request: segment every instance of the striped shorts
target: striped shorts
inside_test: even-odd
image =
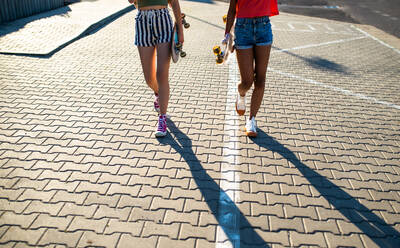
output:
[[[171,17],[167,8],[162,9],[154,10],[139,10],[135,19],[136,20],[135,29],[135,46],[142,46],[146,47],[155,46],[158,44],[163,43],[170,42],[172,38],[173,26],[173,22]]]

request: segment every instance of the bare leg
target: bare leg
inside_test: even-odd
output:
[[[158,84],[159,96],[160,114],[166,114],[168,105],[169,97],[169,71],[171,54],[170,53],[170,43],[163,43],[157,45],[157,69],[156,76]]]
[[[254,61],[254,55],[253,50],[254,49],[251,48],[247,49],[237,49],[236,51],[238,64],[240,72],[241,78],[241,82],[238,86],[238,91],[241,96],[244,96],[251,87],[254,81],[254,65],[253,67]]]
[[[263,99],[265,86],[266,73],[270,55],[271,45],[266,46],[255,46],[254,50],[255,58],[255,72],[256,78],[254,84],[254,89],[252,94],[250,112],[250,120],[253,116],[255,117],[259,109]]]
[[[144,47],[138,46],[138,49],[140,57],[145,80],[149,87],[153,90],[155,94],[158,94],[158,86],[156,76],[156,63],[155,65],[156,57],[156,51],[155,47]]]

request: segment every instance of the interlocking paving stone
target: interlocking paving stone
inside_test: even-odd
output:
[[[364,247],[391,246],[400,240],[400,216],[399,110],[392,106],[399,106],[399,53],[370,38],[350,24],[282,13],[272,19],[275,39],[271,53],[264,101],[257,116],[259,131],[258,139],[248,139],[242,132],[245,121],[229,111],[232,101],[228,92],[231,65],[216,66],[211,48],[220,42],[224,28],[221,18],[229,6],[221,2],[206,3],[191,1],[179,1],[192,27],[185,32],[187,57],[170,66],[171,97],[169,107],[172,123],[168,137],[160,140],[153,138],[157,117],[152,105],[153,97],[144,80],[137,50],[133,45],[135,11],[131,11],[100,29],[72,43],[46,58],[0,55],[0,245],[7,247],[67,246],[72,247],[94,246],[129,247],[134,244],[140,247],[215,247],[216,243],[230,246],[231,240],[221,228],[222,223],[218,211],[221,188],[234,199],[235,207],[246,220],[238,225],[242,239],[241,247],[347,246]],[[265,244],[246,238],[258,234]],[[43,21],[50,22],[61,17],[57,16]],[[231,142],[233,134],[237,139]]]
[[[38,243],[38,245],[42,245],[59,244],[61,240],[63,241],[63,245],[71,247],[76,247],[81,237],[83,232],[79,231],[75,232],[66,232],[55,229],[48,229],[41,238]]]
[[[126,3],[117,3],[110,1],[102,0],[102,8],[95,4],[88,2],[78,3],[53,10],[0,25],[0,32],[1,36],[0,43],[2,48],[0,52],[15,54],[47,54],[61,47],[91,28],[95,28],[94,24],[102,24],[104,17],[110,17],[117,12],[125,12],[129,5]],[[88,16],[87,12],[92,12]]]

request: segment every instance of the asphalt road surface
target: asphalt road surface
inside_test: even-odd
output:
[[[292,13],[313,16],[342,21],[371,25],[397,37],[400,38],[400,4],[399,0],[321,0],[279,0],[280,10]],[[323,6],[339,6],[339,9],[328,9]]]

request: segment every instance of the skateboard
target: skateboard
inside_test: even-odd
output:
[[[229,37],[226,43],[222,43],[222,50],[220,45],[217,45],[213,47],[213,53],[215,54],[216,58],[216,63],[219,64],[225,63],[228,59],[230,54],[234,51],[233,36],[232,30],[229,34]],[[223,18],[223,22],[226,23],[227,19],[227,15],[224,15]]]
[[[179,59],[179,57],[185,57],[187,53],[182,50],[182,44],[179,43],[178,32],[177,28],[177,24],[175,22],[173,30],[172,42],[171,47],[172,59],[174,63],[177,63]],[[190,25],[185,19],[185,15],[183,12],[181,18],[182,19],[182,23],[185,29],[189,28],[190,26]]]

